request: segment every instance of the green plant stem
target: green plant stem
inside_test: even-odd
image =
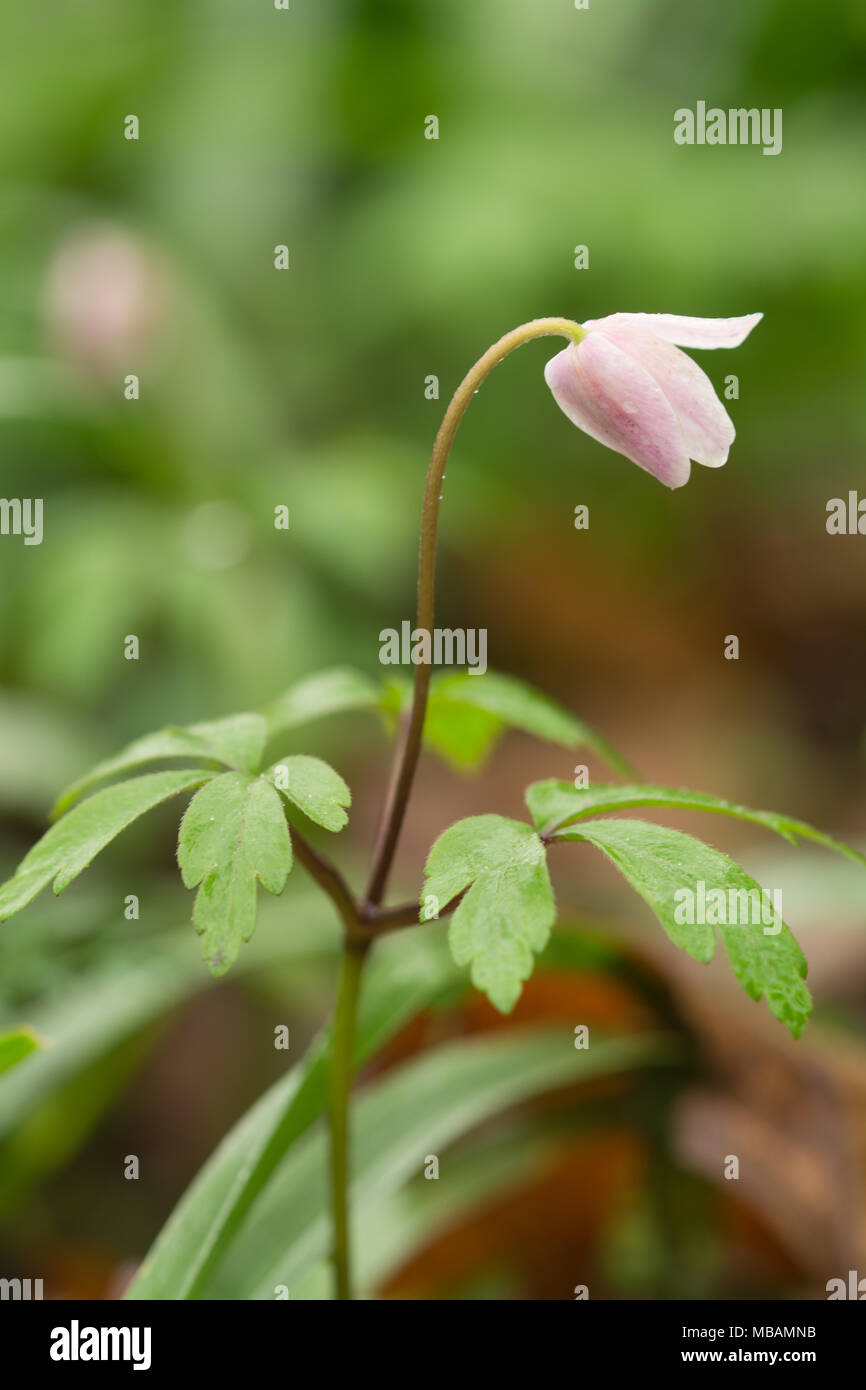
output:
[[[332,898],[344,922],[345,936],[331,1044],[330,1098],[331,1146],[331,1181],[334,1241],[335,1288],[337,1300],[346,1300],[352,1297],[349,1206],[350,1154],[350,1101],[355,1027],[364,958],[375,935],[418,921],[416,904],[383,911],[381,905],[412,788],[421,747],[432,668],[428,663],[416,667],[411,711],[395,761],[374,855],[369,883],[363,904],[358,903],[338,872],[324,860],[296,833],[295,847],[306,868]],[[419,556],[417,628],[432,632],[434,620],[436,551],[441,491],[451,445],[468,404],[489,373],[517,347],[540,337],[561,336],[577,343],[586,335],[578,323],[562,318],[540,318],[519,326],[494,343],[468,372],[451,399],[435,440],[428,470],[422,514]]]
[[[354,1038],[363,963],[369,944],[347,941],[341,957],[340,974],[331,1045],[330,1081],[331,1163],[331,1182],[333,1225],[333,1257],[335,1272],[335,1293],[338,1300],[351,1300],[351,1244],[349,1206],[350,1165],[349,1152],[349,1103],[353,1071]]]
[[[434,623],[436,551],[440,502],[449,452],[461,420],[470,401],[490,372],[515,349],[534,339],[550,336],[562,336],[579,343],[587,331],[569,319],[551,317],[533,320],[510,331],[489,348],[468,372],[452,397],[435,440],[428,472],[422,514],[419,557],[417,629],[432,632]],[[416,665],[412,705],[402,744],[397,754],[374,856],[366,900],[370,907],[381,903],[407,808],[421,747],[432,666],[423,663]]]

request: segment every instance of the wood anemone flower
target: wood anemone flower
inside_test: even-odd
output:
[[[689,481],[691,460],[710,468],[725,464],[736,430],[708,377],[681,348],[737,347],[763,316],[759,313],[733,318],[696,318],[665,314],[619,313],[584,323],[585,337],[568,345],[547,363],[544,375],[558,405],[573,423],[599,442],[628,458],[673,489]]]

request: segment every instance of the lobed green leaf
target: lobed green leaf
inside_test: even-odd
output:
[[[344,808],[351,804],[351,792],[344,780],[330,765],[320,759],[304,755],[292,755],[273,765],[265,775],[285,798],[317,824],[333,832],[341,830],[347,823],[348,817]]]
[[[549,779],[532,784],[526,791],[526,803],[539,834],[550,835],[586,816],[642,806],[702,811],[729,816],[763,826],[795,844],[800,839],[809,839],[866,866],[866,857],[854,849],[805,823],[778,813],[752,809],[709,794],[652,785],[597,785],[578,789],[568,782]]]
[[[194,908],[194,925],[203,940],[203,956],[214,975],[222,975],[236,958],[243,942],[248,941],[255,927],[258,883],[271,894],[281,894],[292,866],[291,839],[280,799],[270,781],[241,772],[227,772],[214,778],[194,796],[181,822],[178,844],[178,860],[184,884],[190,889],[200,885]]]
[[[217,762],[231,768],[255,772],[260,766],[268,727],[262,715],[256,714],[241,714],[222,719],[194,724],[187,727],[168,727],[135,740],[118,754],[96,765],[90,772],[66,789],[58,799],[51,813],[53,820],[63,814],[92,786],[118,774],[131,771],[150,762],[181,758]]]
[[[341,667],[324,670],[297,682],[264,710],[269,738],[310,721],[336,713],[357,709],[374,709],[380,707],[380,688],[361,671]]]
[[[202,769],[187,769],[148,774],[104,789],[81,803],[50,828],[25,857],[12,878],[0,887],[0,920],[4,920],[25,906],[53,879],[55,893],[60,893],[93,859],[118,834],[141,815],[172,796],[194,789],[210,779],[213,774]]]
[[[797,1037],[802,1032],[811,1011],[811,997],[804,983],[808,965],[792,933],[783,922],[731,924],[730,920],[716,922],[708,911],[704,922],[689,923],[680,909],[682,889],[697,895],[721,890],[728,902],[745,903],[739,894],[750,894],[749,903],[763,898],[763,890],[740,866],[719,851],[682,832],[640,821],[620,819],[591,820],[562,833],[558,838],[587,841],[603,852],[651,907],[672,941],[700,962],[707,963],[715,953],[715,933],[718,929],[736,977],[755,1001],[765,997],[772,1012]]]
[[[584,746],[592,749],[615,770],[631,776],[632,770],[626,761],[605,739],[551,698],[515,677],[494,672],[478,676],[464,673],[441,679],[436,690],[436,699],[444,705],[464,706],[487,713],[507,726],[570,749]]]
[[[424,744],[452,767],[461,772],[473,771],[484,765],[505,727],[501,718],[468,702],[448,698],[447,691],[443,690],[443,681],[435,678],[431,685],[424,726]],[[411,692],[410,686],[406,682],[403,699],[407,708]],[[401,704],[396,704],[395,713],[400,713]],[[392,682],[389,688],[393,692],[397,686]]]
[[[471,770],[482,765],[499,736],[506,727],[520,730],[540,739],[571,749],[583,746],[591,749],[612,768],[623,776],[634,776],[633,769],[609,742],[551,698],[515,677],[489,671],[481,676],[463,672],[435,677],[431,685],[424,731],[425,743],[458,769]],[[395,716],[409,704],[412,688],[407,680],[393,679],[384,686],[383,707]]]
[[[523,981],[531,974],[535,954],[544,949],[556,914],[543,843],[527,824],[495,815],[484,815],[459,821],[438,837],[426,862],[421,921],[437,915],[461,893],[465,893],[454,913],[449,928],[449,941],[456,963],[471,966],[472,981],[502,1013],[510,1012],[520,995]]]

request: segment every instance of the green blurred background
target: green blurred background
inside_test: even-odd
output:
[[[783,809],[855,840],[866,831],[861,742],[866,720],[866,538],[826,535],[826,501],[863,484],[866,288],[866,13],[858,0],[631,1],[576,10],[569,0],[294,0],[286,13],[261,0],[154,0],[137,7],[96,0],[22,7],[3,0],[4,80],[0,94],[0,439],[3,496],[45,498],[44,544],[0,538],[0,798],[7,869],[39,835],[54,792],[94,760],[148,729],[258,706],[318,666],[347,662],[377,674],[378,632],[412,615],[418,520],[428,450],[449,394],[488,344],[516,323],[547,313],[583,319],[621,310],[766,317],[737,353],[697,354],[717,386],[737,373],[736,444],[723,472],[700,469],[675,493],[574,430],[552,403],[541,373],[551,344],[530,344],[494,373],[463,423],[449,469],[442,516],[440,624],[488,628],[490,664],[541,685],[612,738],[648,777]],[[669,1179],[647,1161],[643,1120],[624,1120],[618,1159],[570,1139],[560,1184],[529,1170],[516,1209],[533,1211],[532,1235],[492,1249],[501,1210],[419,1256],[388,1288],[422,1296],[566,1297],[582,1271],[611,1296],[808,1294],[863,1250],[865,893],[852,868],[765,854],[749,830],[724,827],[716,841],[785,881],[787,917],[808,950],[821,1021],[796,1048],[755,1022],[756,1010],[682,963],[604,869],[576,858],[556,878],[564,903],[605,918],[619,963],[642,962],[627,988],[598,966],[526,1006],[579,1021],[594,1005],[615,1030],[672,993],[679,1027],[711,1058],[702,1096],[684,1090],[682,1115],[665,1112],[664,1153],[676,1174],[673,1222],[700,1250],[680,1257],[645,1214]],[[278,1004],[300,1040],[323,1018],[332,985],[332,935],[299,883],[263,914],[242,980],[212,988],[188,940],[190,903],[173,872],[171,812],[131,833],[58,903],[39,903],[4,929],[0,989],[5,1017],[35,1021],[63,1047],[23,1067],[0,1150],[4,1269],[43,1273],[52,1291],[112,1297],[211,1146],[282,1066],[260,1043]],[[571,775],[572,758],[513,736],[484,775],[470,782],[425,761],[397,866],[401,889],[412,894],[429,840],[456,816],[495,808],[516,815],[528,779]],[[805,1240],[797,1201],[769,1199],[791,1154],[770,1131],[756,1145],[763,1181],[736,1198],[693,1149],[701,1099],[768,1123],[768,1090],[741,1090],[749,1065],[728,1055],[737,1038],[750,1060],[782,1068],[773,1114],[813,1175],[816,1234]],[[353,824],[336,849],[357,877],[372,840],[387,767],[385,732],[360,719],[309,731],[296,746],[333,759],[355,790]],[[697,103],[784,108],[784,151],[675,146],[672,112]],[[803,1067],[834,1114],[834,1127],[803,1113]],[[144,1153],[149,1178],[132,1192],[117,1176],[125,1153]],[[625,1176],[600,1209],[592,1194],[619,1161]],[[575,1210],[565,1247],[536,1245]],[[457,1028],[494,1025],[469,1002]],[[142,920],[123,920],[123,896],[141,895]],[[722,659],[727,634],[740,636],[740,661]],[[141,660],[123,660],[128,633],[140,636]],[[141,399],[123,399],[127,374],[140,375]],[[291,508],[289,532],[273,529],[277,504]],[[589,506],[589,531],[573,529],[576,504]],[[139,141],[122,138],[126,115],[139,116]],[[589,246],[589,270],[573,268],[575,245]],[[290,269],[274,270],[276,245],[289,246]],[[439,140],[423,138],[427,115],[439,116]],[[440,401],[424,398],[428,375],[440,378]]]

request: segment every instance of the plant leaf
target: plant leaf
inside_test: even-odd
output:
[[[614,769],[630,776],[632,771],[626,761],[596,732],[547,695],[513,676],[492,672],[479,676],[463,673],[441,679],[438,686],[437,698],[455,704],[467,705],[495,716],[507,726],[524,731],[540,739],[572,749],[581,746],[592,748]]]
[[[33,1052],[44,1046],[43,1040],[31,1029],[26,1027],[18,1027],[0,1032],[0,1075],[17,1065]]]
[[[264,712],[268,726],[269,738],[297,726],[328,715],[354,709],[377,708],[380,703],[380,692],[376,684],[362,672],[349,668],[340,667],[327,669],[305,678],[293,685],[280,697],[269,705]]]
[[[305,755],[292,755],[273,765],[266,774],[283,796],[315,823],[333,832],[341,830],[347,823],[348,817],[344,808],[351,804],[351,791],[340,775],[323,760]]]
[[[504,728],[503,720],[496,715],[463,701],[450,699],[442,691],[443,679],[434,675],[429,692],[423,732],[424,747],[435,752],[447,763],[458,771],[465,772],[476,770],[484,764]],[[402,675],[394,675],[385,680],[382,687],[381,702],[387,725],[392,732],[399,718],[410,710],[412,698],[412,683]]]
[[[135,740],[118,754],[96,765],[90,772],[66,789],[58,799],[51,813],[53,820],[61,815],[90,787],[119,773],[124,773],[150,762],[182,757],[218,762],[232,768],[254,772],[259,769],[268,726],[260,714],[241,714],[214,721],[203,722],[184,727],[168,727]]]
[[[599,1039],[586,1051],[575,1050],[569,1028],[508,1030],[443,1045],[414,1058],[366,1086],[356,1101],[353,1133],[351,1202],[355,1216],[423,1170],[424,1155],[438,1152],[493,1117],[531,1097],[603,1076],[652,1065],[669,1065],[676,1055],[671,1037],[649,1033],[611,1041]],[[288,1152],[205,1291],[205,1297],[218,1299],[271,1300],[277,1285],[287,1285],[291,1290],[327,1251],[331,1235],[327,1194],[327,1136],[321,1131],[311,1133]]]
[[[475,770],[484,765],[505,727],[503,720],[496,715],[469,702],[449,698],[440,681],[433,681],[429,695],[424,728],[424,744],[455,769],[465,772]]]
[[[434,678],[430,688],[424,734],[425,743],[456,768],[469,771],[482,765],[504,728],[510,727],[570,749],[584,746],[592,749],[613,769],[625,776],[634,776],[634,771],[608,742],[554,700],[515,677],[489,671],[481,676],[463,672]],[[383,688],[382,705],[392,716],[397,715],[409,705],[412,687],[408,681],[392,678]]]
[[[228,772],[215,777],[193,798],[181,822],[178,846],[178,860],[185,887],[200,886],[194,909],[194,926],[203,939],[203,956],[215,976],[223,975],[237,955],[243,942],[249,940],[255,927],[257,882],[271,894],[281,894],[292,865],[291,840],[279,796],[269,780],[246,773]]]
[[[428,855],[422,899],[422,920],[428,920],[468,888],[452,917],[448,939],[456,962],[461,965],[471,964],[471,980],[501,1012],[510,1013],[533,966],[533,955],[545,947],[556,913],[543,844],[528,824],[496,815],[485,815],[462,820],[441,834]]]
[[[579,789],[567,782],[550,779],[532,784],[526,791],[526,801],[538,834],[549,834],[586,816],[641,806],[651,806],[711,812],[733,817],[763,826],[795,844],[799,838],[815,841],[866,866],[866,857],[847,845],[800,821],[778,813],[756,810],[705,793],[650,785],[599,785]]]
[[[448,1182],[430,1181],[411,1176],[403,1187],[365,1205],[356,1214],[354,1240],[354,1279],[357,1299],[376,1299],[379,1289],[393,1276],[398,1276],[418,1254],[432,1246],[445,1231],[456,1229],[483,1211],[526,1190],[537,1176],[562,1159],[567,1138],[560,1131],[553,1134],[535,1132],[531,1118],[521,1125],[518,1120],[496,1126],[493,1135],[483,1132],[461,1142],[447,1153]],[[321,1261],[307,1272],[292,1292],[297,1301],[312,1298],[327,1300],[333,1297],[333,1277],[327,1261]]]
[[[112,839],[142,814],[170,797],[195,788],[208,781],[213,774],[203,769],[186,769],[148,774],[104,789],[78,805],[48,830],[26,856],[12,877],[0,889],[0,920],[4,920],[25,906],[54,878],[54,893],[60,893]]]
[[[748,994],[757,1001],[764,995],[773,1014],[788,1027],[795,1038],[802,1032],[811,1011],[811,997],[803,981],[807,972],[806,960],[788,927],[780,921],[772,924],[772,934],[766,934],[762,920],[751,926],[709,921],[689,923],[677,895],[687,889],[697,901],[702,883],[705,895],[721,889],[727,903],[742,904],[741,898],[729,899],[728,893],[759,895],[749,903],[763,901],[763,890],[739,865],[717,850],[680,831],[632,820],[609,819],[584,822],[557,838],[587,841],[603,852],[653,910],[672,941],[700,962],[709,962],[715,951],[715,930],[719,932],[734,972]]]
[[[236,1124],[194,1179],[161,1231],[125,1296],[132,1299],[195,1299],[286,1152],[305,1133],[326,1108],[328,1093],[328,1031],[316,1039],[306,1055],[288,1074],[272,1086]],[[446,997],[459,980],[440,936],[431,939],[424,933],[413,933],[411,954],[397,936],[381,943],[364,975],[355,1048],[355,1066],[360,1065],[422,1009]]]

